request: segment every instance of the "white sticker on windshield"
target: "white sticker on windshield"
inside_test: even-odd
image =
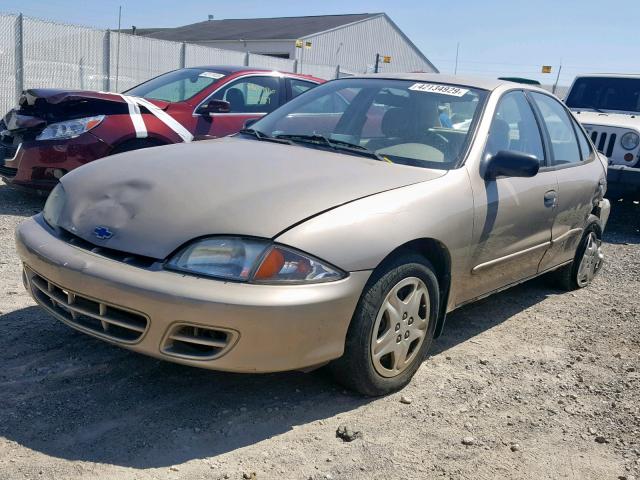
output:
[[[408,89],[415,91],[435,93],[452,96],[461,97],[465,95],[470,90],[457,87],[437,84],[415,83]]]
[[[219,79],[225,76],[224,74],[215,72],[210,72],[204,71],[206,72],[201,72],[199,75],[199,77],[204,77],[214,79]]]

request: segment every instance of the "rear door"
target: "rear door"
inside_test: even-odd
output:
[[[226,136],[237,132],[243,128],[245,122],[250,119],[260,118],[274,110],[284,103],[286,97],[284,80],[280,75],[254,74],[240,77],[225,84],[217,90],[203,102],[203,104],[212,99],[224,100],[230,103],[230,113],[215,113],[202,116],[198,123],[205,125],[206,132],[199,128],[199,137],[205,136],[211,138]]]
[[[555,216],[552,228],[552,244],[540,265],[540,272],[572,260],[586,225],[588,217],[594,206],[594,201],[599,198],[600,180],[604,181],[604,170],[582,129],[568,110],[556,98],[543,93],[529,92],[545,130],[550,146],[550,165],[545,170],[555,172],[558,180],[558,197]]]

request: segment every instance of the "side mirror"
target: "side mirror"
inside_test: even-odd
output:
[[[492,180],[498,177],[533,177],[538,173],[540,166],[539,160],[535,156],[515,151],[506,151],[502,150],[494,155],[487,158],[484,163],[483,176],[486,180]]]
[[[258,118],[253,118],[246,120],[244,123],[243,128],[245,128],[245,129],[250,127],[254,124],[260,119]]]
[[[212,99],[197,108],[196,113],[202,115],[209,115],[213,113],[230,113],[230,103],[227,101],[216,99]]]

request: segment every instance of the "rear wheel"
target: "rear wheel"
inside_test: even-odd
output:
[[[365,395],[374,396],[383,395],[403,388],[410,380],[420,366],[425,357],[432,340],[439,308],[439,293],[438,282],[431,265],[425,258],[415,255],[410,255],[398,259],[374,274],[364,291],[355,312],[347,336],[344,355],[331,365],[334,375],[340,383]]]
[[[569,264],[551,273],[552,283],[560,288],[569,291],[586,287],[591,283],[602,266],[604,258],[601,247],[601,241],[599,233],[593,224],[585,232],[577,250],[573,261]]]

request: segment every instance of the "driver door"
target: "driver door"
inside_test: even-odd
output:
[[[463,301],[473,299],[518,282],[537,274],[539,264],[551,243],[551,231],[557,203],[557,181],[555,171],[541,171],[531,178],[500,177],[493,180],[485,180],[479,171],[469,172],[473,182],[474,200],[474,230],[470,253],[470,272],[463,288]],[[502,150],[516,151],[536,156],[544,167],[547,160],[542,133],[530,104],[522,91],[512,91],[505,94],[498,102],[483,156],[492,155]]]
[[[247,120],[260,118],[279,107],[284,101],[284,79],[279,76],[267,75],[252,75],[239,78],[224,85],[204,101],[201,106],[213,99],[229,102],[231,110],[227,113],[210,113],[198,114],[198,108],[195,115],[199,115],[196,131],[198,139],[215,138],[230,135],[238,132],[244,125]]]

